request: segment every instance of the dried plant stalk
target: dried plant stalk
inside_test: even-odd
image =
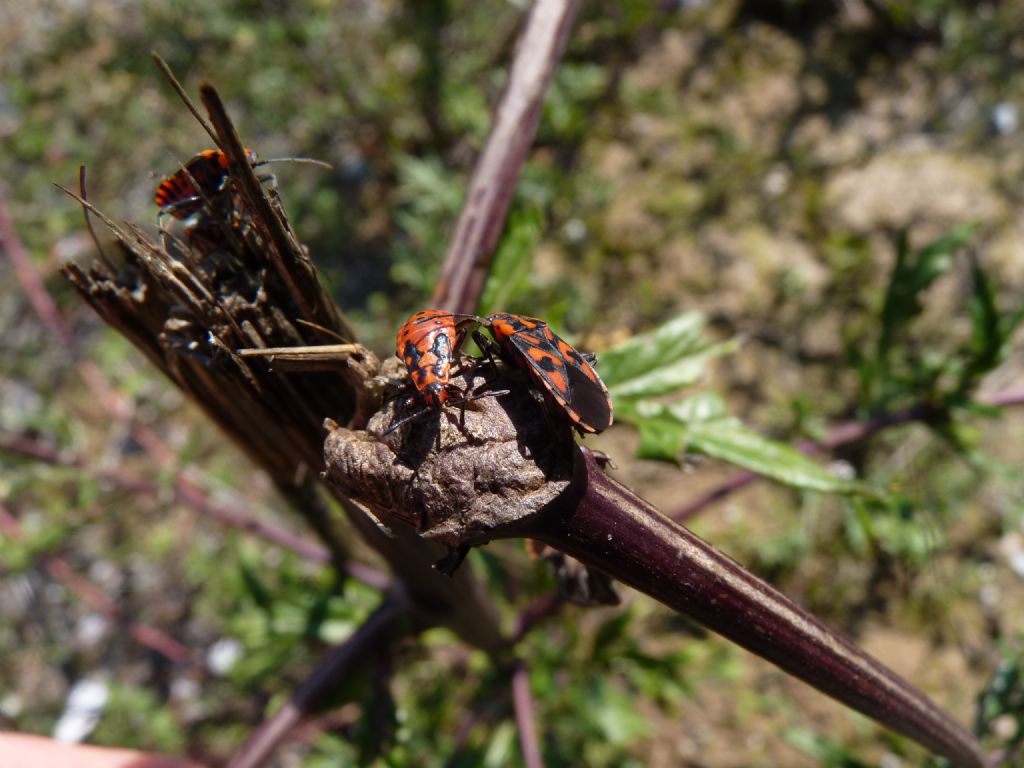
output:
[[[75,288],[106,322],[122,333],[264,469],[329,548],[335,568],[344,573],[348,547],[316,488],[321,462],[324,418],[357,427],[380,403],[379,361],[371,351],[354,343],[351,328],[318,280],[314,266],[290,226],[275,189],[264,188],[246,160],[242,145],[213,86],[203,85],[200,91],[220,147],[230,160],[228,186],[218,195],[230,195],[231,214],[191,232],[163,233],[156,241],[137,226],[116,224],[79,197],[80,201],[113,231],[125,265],[119,271],[102,261],[85,268],[69,263],[62,271]],[[335,493],[354,529],[392,566],[419,612],[418,624],[445,623],[474,645],[493,651],[503,647],[494,611],[477,581],[468,572],[453,581],[430,569],[443,550],[424,546],[411,530],[397,527],[386,535],[357,505]],[[242,349],[268,349],[336,344],[340,340],[347,345],[346,354],[329,369],[285,373],[275,369],[265,356],[238,353]]]

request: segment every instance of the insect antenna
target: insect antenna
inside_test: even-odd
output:
[[[88,207],[82,206],[85,223],[88,231],[99,253],[101,260],[111,267],[112,263],[106,254],[95,232]],[[79,174],[79,180],[80,196],[83,201],[88,201],[86,186],[86,165],[80,165]]]
[[[388,429],[381,433],[381,436],[385,436],[390,434],[405,424],[425,414],[431,409],[428,407],[423,407],[417,411],[404,417],[391,425]]]
[[[287,162],[317,165],[333,171],[334,167],[331,164],[321,160],[313,158],[301,157],[281,157],[279,158],[271,158],[259,160],[251,164],[254,168],[260,166],[273,163]]]

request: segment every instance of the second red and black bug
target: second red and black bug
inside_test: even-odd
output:
[[[208,149],[197,154],[186,163],[184,167],[166,178],[157,186],[154,197],[154,201],[161,211],[178,219],[185,219],[203,208],[206,202],[215,202],[228,185],[228,159],[225,153],[219,149]],[[250,164],[254,166],[258,164],[256,153],[249,149],[245,149],[246,157]]]
[[[590,363],[574,348],[555,334],[543,320],[526,316],[506,313],[494,313],[482,321],[498,344],[500,354],[509,362],[527,371],[532,378],[569,418],[581,433],[599,433],[612,424],[612,404],[606,387]]]

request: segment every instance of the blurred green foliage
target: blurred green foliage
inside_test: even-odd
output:
[[[975,726],[975,735],[982,737],[993,735],[997,727],[1002,731],[1001,740],[1004,751],[999,756],[1003,764],[1011,765],[1019,760],[1024,746],[1024,643],[1019,635],[1008,640],[1002,649],[1002,660],[986,688],[981,692]]]
[[[963,226],[918,249],[911,249],[905,232],[898,239],[895,264],[880,312],[878,332],[873,354],[865,354],[852,346],[849,350],[852,364],[859,373],[863,394],[860,402],[865,414],[890,411],[917,402],[933,403],[942,406],[967,404],[981,378],[1006,359],[1009,342],[1024,316],[1024,308],[1015,304],[1013,309],[1004,312],[997,305],[990,278],[976,257],[970,257],[971,290],[969,309],[971,327],[969,339],[955,347],[948,339],[942,348],[916,342],[913,335],[913,323],[922,314],[924,293],[954,266],[956,254],[969,246],[975,227]]]
[[[691,452],[742,464],[802,490],[768,489],[703,520],[721,546],[850,632],[893,621],[945,648],[976,647],[973,681],[999,656],[1004,662],[982,698],[977,730],[996,747],[1020,748],[1021,712],[1018,646],[992,638],[1013,621],[1013,582],[1001,582],[1007,614],[977,616],[979,596],[1021,522],[1020,425],[973,402],[979,383],[1007,358],[1022,315],[1013,266],[989,255],[999,215],[972,229],[926,218],[901,229],[860,227],[838,213],[829,179],[906,140],[965,149],[1000,166],[992,184],[1013,201],[1019,186],[1019,135],[993,136],[989,108],[1024,100],[1016,37],[1024,22],[1018,4],[932,0],[871,3],[864,24],[843,16],[854,3],[700,3],[601,2],[586,5],[546,104],[536,147],[525,168],[481,308],[538,314],[583,350],[596,349],[621,422],[637,427],[641,455],[676,462]],[[0,710],[14,727],[46,733],[58,715],[66,686],[97,666],[116,671],[111,702],[93,740],[224,759],[336,643],[374,609],[380,595],[352,582],[339,587],[325,569],[199,521],[172,500],[171,479],[82,384],[76,362],[91,360],[182,462],[202,467],[204,486],[276,520],[279,503],[237,454],[54,276],[57,260],[89,256],[79,212],[51,183],[75,187],[79,163],[88,165],[90,198],[106,211],[153,229],[156,181],[210,142],[151,66],[148,52],[158,50],[190,91],[204,77],[219,86],[246,142],[264,157],[298,155],[328,160],[335,171],[282,163],[273,170],[297,231],[367,344],[388,353],[398,324],[430,294],[504,75],[522,10],[520,3],[420,2],[97,2],[31,4],[0,27],[0,175],[21,237],[76,335],[76,350],[61,349],[41,330],[10,274],[0,289],[0,429],[36,436],[89,461],[82,471],[0,455],[0,497],[19,514],[23,540],[0,539],[0,646],[13,651],[0,670]],[[766,719],[799,750],[771,754],[778,764],[861,765],[886,751],[913,765],[921,751],[862,726],[836,737],[803,727],[804,715],[771,712],[782,694],[763,691],[741,655],[639,599],[620,612],[568,610],[522,642],[547,765],[647,765],[652,743],[690,730],[751,760],[765,756],[742,712]],[[521,761],[508,693],[510,675],[438,630],[397,651],[392,691],[382,691],[374,669],[337,694],[343,717],[309,744],[289,747],[308,765],[510,765]],[[90,646],[75,629],[92,613],[38,567],[47,552],[63,556],[141,620],[166,628],[200,656],[225,637],[242,645],[238,662],[220,678],[202,673],[194,698],[171,695],[185,676],[139,649],[119,629]],[[938,409],[935,436],[904,426],[839,455],[856,477],[887,493],[835,499],[813,491],[851,491],[851,484],[785,445],[835,420],[887,413],[924,402]],[[554,579],[516,550],[494,546],[472,558],[509,623],[532,595],[551,591]],[[94,476],[99,463],[158,482],[152,499]],[[692,475],[674,474],[653,491],[669,502],[693,498]],[[703,697],[725,696],[733,720],[703,720]],[[657,470],[635,465],[615,441],[614,459],[636,478]],[[952,301],[940,294],[949,285],[966,286]]]
[[[797,488],[834,493],[870,492],[866,486],[859,485],[828,471],[788,444],[766,438],[728,413],[726,405],[717,394],[705,392],[666,403],[653,398],[672,394],[702,378],[706,364],[718,356],[734,349],[736,345],[728,343],[713,344],[703,336],[704,317],[691,313],[674,319],[647,334],[637,335],[602,355],[601,372],[615,404],[615,411],[619,419],[638,427],[641,437],[638,453],[639,458],[680,462],[685,451],[696,452],[740,466]]]

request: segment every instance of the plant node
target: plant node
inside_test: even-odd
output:
[[[429,409],[389,434],[384,434],[392,424],[425,406],[415,398],[398,397],[389,402],[370,419],[365,432],[334,427],[325,441],[326,479],[345,494],[363,504],[386,525],[399,520],[412,526],[423,536],[443,543],[454,549],[482,543],[501,535],[514,535],[510,530],[557,499],[572,481],[576,449],[569,423],[553,415],[522,372],[502,366],[485,377],[481,366],[453,377],[453,388],[479,398],[457,405]],[[509,392],[495,397],[483,396],[488,390]]]

